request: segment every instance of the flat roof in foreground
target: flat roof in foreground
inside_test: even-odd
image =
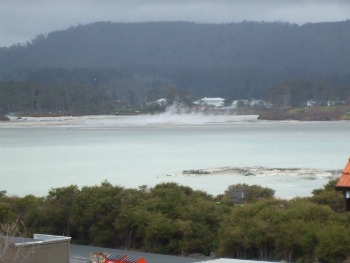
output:
[[[194,263],[198,262],[207,263],[271,263],[273,262],[261,261],[257,261],[234,259],[224,259],[224,258],[208,260],[207,258],[205,259],[192,258],[180,256],[172,256],[157,254],[141,252],[132,251],[116,249],[97,247],[93,246],[89,246],[77,245],[71,244],[70,249],[70,263],[82,263],[89,262],[90,253],[102,252],[107,253],[117,253],[126,254],[144,257],[148,263]]]

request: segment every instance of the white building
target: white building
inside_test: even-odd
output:
[[[194,104],[203,105],[211,106],[216,107],[223,107],[224,105],[225,99],[221,98],[206,98],[206,97],[194,102]]]
[[[305,102],[305,106],[310,107],[314,106],[318,103],[314,100],[311,99]]]
[[[166,105],[168,101],[166,98],[162,98],[157,100],[156,99],[155,103],[162,106]]]

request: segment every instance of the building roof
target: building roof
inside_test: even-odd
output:
[[[126,257],[127,255],[125,254],[117,253],[114,253],[110,254],[107,258],[107,259],[112,260],[119,260],[119,261]]]
[[[208,260],[210,261],[205,261],[205,263],[271,263],[273,262],[267,261],[261,261],[247,260],[235,259],[219,258],[220,259]]]
[[[107,260],[113,260],[121,262],[130,263],[136,263],[143,258],[142,256],[134,255],[129,255],[122,253],[111,253],[107,258]]]
[[[200,99],[203,101],[223,101],[226,99],[220,98],[216,97],[218,98],[209,98],[205,97],[205,98]]]
[[[349,161],[345,168],[344,168],[343,172],[336,185],[336,190],[350,190],[350,158]]]
[[[7,242],[9,242],[14,245],[28,243],[38,242],[42,242],[42,240],[35,239],[22,237],[18,237],[10,236],[0,235],[0,239],[5,240]]]
[[[16,246],[21,246],[46,243],[50,242],[70,241],[71,237],[58,236],[52,235],[38,234],[34,234],[32,238],[19,237],[3,235],[0,234],[0,239],[10,243],[11,245]]]
[[[154,263],[196,263],[201,261],[205,261],[205,259],[201,260],[199,259],[181,256],[171,256],[158,254],[133,251],[117,249],[97,247],[91,246],[85,246],[81,245],[71,244],[70,249],[71,263],[82,263],[83,258],[88,260],[90,253],[96,251],[101,251],[105,253],[112,254],[114,253],[123,255],[128,254],[136,256],[143,257],[147,262]]]
[[[241,259],[230,259],[226,258],[212,259],[205,258],[203,259],[180,256],[173,256],[142,252],[123,250],[107,248],[96,247],[92,246],[87,246],[71,244],[70,247],[71,259],[70,263],[79,263],[86,262],[82,259],[87,259],[88,255],[93,251],[103,251],[109,253],[114,254],[117,259],[117,255],[124,256],[130,253],[141,258],[144,258],[147,262],[154,263],[165,263],[163,262],[170,263],[272,263],[274,262],[266,261],[243,260]]]
[[[128,255],[124,260],[123,258],[123,262],[134,263],[138,262],[139,260],[143,258],[144,257],[132,255]]]

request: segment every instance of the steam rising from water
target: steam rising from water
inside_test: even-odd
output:
[[[174,105],[167,108],[166,112],[158,114],[152,115],[115,116],[111,115],[96,115],[73,117],[74,116],[51,117],[23,117],[20,119],[9,115],[11,122],[4,122],[2,126],[5,128],[20,127],[86,127],[105,128],[137,126],[151,126],[174,125],[194,125],[215,124],[237,122],[257,121],[257,115],[231,115],[222,113],[220,114],[207,114],[200,112],[192,112],[188,109],[177,105]]]

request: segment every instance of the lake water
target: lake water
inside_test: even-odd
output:
[[[248,120],[219,116],[203,119],[192,117],[181,120],[181,116],[163,119],[158,116],[137,116],[133,117],[105,117],[70,119],[28,119],[0,124],[0,190],[6,190],[8,194],[22,196],[28,194],[43,196],[52,188],[76,184],[80,186],[100,184],[103,180],[132,189],[142,185],[152,186],[158,183],[170,181],[177,182],[215,195],[222,193],[230,184],[239,183],[258,184],[274,188],[277,196],[284,197],[302,196],[310,194],[313,189],[321,187],[330,179],[320,176],[313,180],[305,180],[292,175],[280,176],[246,176],[227,174],[188,176],[181,174],[183,170],[192,169],[226,167],[247,167],[260,166],[270,168],[310,168],[324,170],[336,170],[343,169],[350,155],[350,121],[326,122],[285,122]]]

